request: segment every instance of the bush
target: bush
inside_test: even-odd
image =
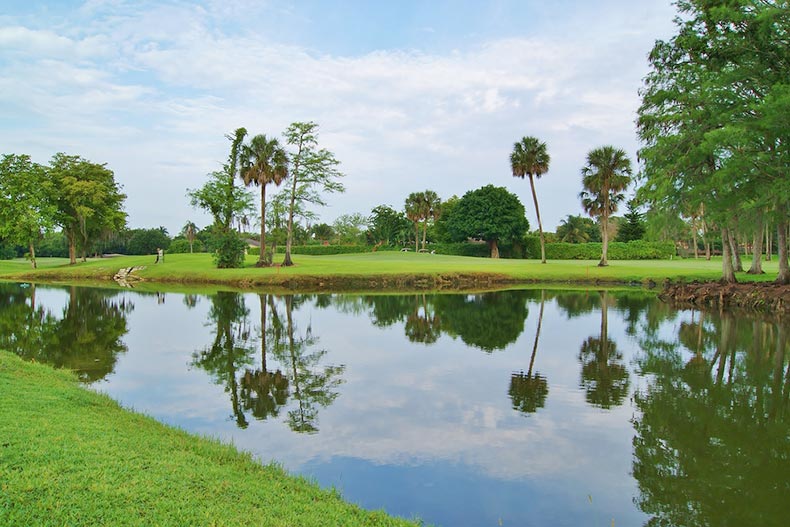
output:
[[[675,255],[675,246],[673,242],[648,242],[640,240],[628,242],[609,242],[607,258],[611,260],[634,260],[657,259],[668,259]],[[602,243],[585,243],[581,244],[563,243],[546,244],[546,258],[555,260],[572,259],[593,260],[600,259],[602,250]]]
[[[185,239],[179,238],[171,242],[167,252],[175,254],[182,253],[190,253],[190,248],[189,241]],[[203,243],[199,240],[195,239],[193,243],[193,252],[204,252]]]
[[[523,240],[524,250],[524,258],[539,259],[541,255],[540,244],[540,236],[526,235]]]
[[[316,245],[292,246],[290,254],[317,255],[330,255],[339,254],[362,253],[372,252],[373,246],[356,244],[351,245]],[[285,254],[285,245],[278,245],[277,250],[277,254]],[[249,252],[252,254],[252,247]]]
[[[216,234],[212,239],[212,247],[214,255],[214,261],[218,268],[237,268],[242,267],[244,261],[247,244],[241,240],[235,231],[231,231],[224,233]]]
[[[459,256],[480,257],[486,258],[490,256],[490,250],[487,243],[458,242],[460,243],[437,243],[428,245],[427,249],[439,254]],[[503,243],[498,243],[499,252],[501,258],[523,258],[524,252],[524,246],[521,244]]]

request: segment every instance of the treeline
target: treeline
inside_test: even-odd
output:
[[[643,145],[639,154],[643,167],[638,197],[668,238],[690,240],[695,253],[699,242],[710,255],[710,244],[719,239],[721,246],[724,282],[735,282],[735,272],[742,269],[738,246],[752,246],[751,273],[760,274],[764,242],[776,238],[779,257],[778,283],[790,284],[787,246],[790,205],[790,49],[790,4],[785,0],[747,0],[725,1],[678,0],[677,35],[666,41],[657,41],[649,56],[651,70],[645,80],[638,117],[638,133]]]

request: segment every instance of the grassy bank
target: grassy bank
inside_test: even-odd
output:
[[[544,265],[535,260],[499,260],[430,254],[386,252],[317,256],[297,255],[294,267],[255,268],[256,257],[249,256],[242,269],[216,269],[209,254],[167,254],[165,263],[153,265],[154,256],[130,256],[94,259],[72,266],[60,259],[52,261],[40,259],[40,269],[33,271],[25,261],[0,262],[0,278],[18,280],[66,281],[75,280],[108,280],[122,267],[143,266],[147,268],[135,273],[146,281],[188,284],[225,284],[237,287],[277,287],[306,290],[363,290],[413,288],[431,289],[477,287],[485,285],[538,282],[555,283],[660,283],[666,280],[717,280],[721,275],[721,259],[709,261],[690,259],[624,261],[612,261],[608,267],[597,267],[597,261],[571,260],[551,261]],[[772,280],[776,274],[777,264],[776,260],[763,264],[767,274],[757,277],[739,273],[738,280]]]
[[[302,479],[289,476],[277,467],[263,466],[229,446],[187,434],[121,408],[109,398],[79,387],[71,373],[25,362],[11,354],[0,352],[0,519],[0,525],[243,525],[270,526],[403,526],[415,524],[376,512],[364,511]]]

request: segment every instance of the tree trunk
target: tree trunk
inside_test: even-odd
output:
[[[602,254],[601,259],[598,265],[599,267],[608,266],[607,253],[608,255],[608,215],[605,211],[602,217],[601,233],[602,231]],[[605,207],[609,205],[606,203]]]
[[[426,248],[427,226],[428,220],[429,219],[425,218],[424,221],[423,226],[423,230],[422,249],[425,250]]]
[[[699,258],[698,247],[696,226],[694,221],[692,221],[692,230],[691,228],[692,239],[694,254],[694,258],[697,259]]]
[[[261,371],[265,374],[267,373],[266,352],[266,327],[267,317],[266,294],[259,294],[261,314],[260,318],[261,324]]]
[[[299,165],[297,161],[291,174],[292,178],[291,199],[289,209],[289,214],[287,230],[287,236],[285,254],[283,262],[283,266],[292,266],[293,262],[291,256],[291,251],[293,236],[293,221],[295,205],[295,196],[297,184]],[[300,141],[299,151],[301,154],[301,143]]]
[[[540,216],[537,198],[533,180],[533,176],[530,172],[529,177],[530,185],[537,218],[538,223],[540,240],[541,250],[541,263],[546,263],[545,248],[544,234],[543,234],[541,218]]]
[[[766,261],[771,261],[772,253],[772,238],[769,225],[766,225],[765,230],[765,234],[766,240],[765,244],[766,248]]]
[[[497,243],[497,240],[493,239],[495,240],[490,240],[487,242],[490,250],[490,257],[498,259],[499,257],[499,251]]]
[[[35,257],[35,251],[34,246],[32,242],[30,242],[29,245],[29,251],[32,268],[35,269],[37,268]]]
[[[265,233],[265,212],[266,190],[266,185],[261,183],[261,222],[260,245],[260,249],[258,262],[256,264],[257,267],[262,267],[267,265],[265,254],[266,250]]]
[[[755,232],[753,237],[752,258],[752,262],[750,268],[747,272],[749,274],[764,274],[762,267],[762,245],[764,228],[763,227],[763,217],[761,212],[757,219],[757,224],[755,228]]]
[[[419,222],[415,220],[415,252],[419,252]]]
[[[731,255],[733,259],[733,263],[735,272],[743,272],[743,267],[741,258],[739,252],[738,248],[738,244],[733,229],[728,229],[728,233],[729,243],[731,251]]]
[[[544,311],[545,297],[545,290],[541,290],[541,301],[538,321],[534,343],[527,376],[531,378],[534,363],[538,346],[539,339],[541,330],[542,320]]]
[[[736,283],[737,281],[735,277],[730,247],[728,230],[725,226],[721,228],[722,244],[722,266],[723,264],[721,283]]]
[[[788,266],[788,236],[787,232],[788,228],[788,220],[781,209],[777,223],[778,245],[779,272],[775,283],[786,285],[790,284],[790,269]]]

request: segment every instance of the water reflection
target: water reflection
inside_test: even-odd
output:
[[[287,422],[292,431],[303,433],[314,433],[318,431],[319,409],[329,407],[337,397],[345,366],[322,364],[328,351],[318,348],[318,337],[313,335],[310,325],[302,332],[298,329],[292,313],[301,303],[309,301],[313,297],[288,295],[280,297],[266,294],[259,294],[261,319],[259,333],[254,334],[250,325],[249,312],[243,294],[232,292],[220,292],[211,297],[212,305],[208,315],[208,324],[213,328],[214,338],[212,345],[193,353],[192,364],[210,373],[217,384],[223,385],[230,398],[233,418],[239,428],[246,428],[249,424],[245,411],[249,411],[254,418],[261,420],[278,416],[283,407],[287,407]],[[253,368],[256,338],[260,343],[260,367]],[[275,370],[269,370],[272,358],[280,366]]]
[[[508,392],[511,399],[513,408],[527,414],[536,412],[540,408],[544,407],[549,390],[547,379],[537,372],[533,373],[533,369],[538,348],[546,297],[546,292],[541,290],[540,308],[535,336],[528,370],[526,374],[522,371],[511,375],[510,387]]]
[[[648,332],[641,343],[643,351],[637,362],[643,373],[652,377],[646,388],[635,393],[635,404],[640,413],[633,421],[635,431],[633,473],[639,485],[638,506],[652,516],[647,525],[762,525],[786,525],[790,506],[787,498],[790,491],[790,428],[787,421],[790,392],[790,371],[786,322],[766,321],[725,312],[719,314],[697,315],[696,320],[678,325],[677,339],[662,339]]]
[[[59,368],[67,368],[75,371],[82,382],[93,382],[102,379],[114,370],[118,355],[128,351],[121,338],[128,332],[127,316],[134,308],[133,303],[116,291],[100,289],[71,287],[61,289],[68,294],[68,301],[59,316],[45,306],[36,304],[36,284],[10,284],[0,283],[0,348],[17,354],[26,359],[47,363]]]
[[[610,297],[607,291],[601,291],[599,304],[600,308],[600,332],[598,336],[590,336],[582,343],[579,354],[579,360],[582,364],[580,385],[585,391],[587,402],[599,408],[606,409],[621,405],[629,393],[630,379],[629,373],[623,361],[623,354],[619,351],[615,342],[609,338],[608,327],[608,311],[610,303]]]

